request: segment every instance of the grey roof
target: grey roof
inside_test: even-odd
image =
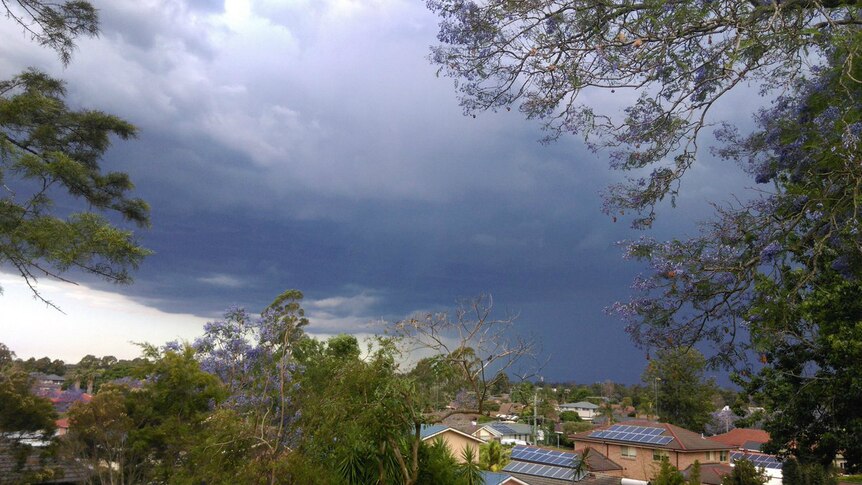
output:
[[[424,440],[431,436],[435,435],[446,430],[448,426],[437,424],[432,425],[422,425],[420,431],[420,436],[422,440]]]
[[[483,481],[484,485],[499,485],[503,483],[509,479],[513,477],[510,475],[503,473],[487,471],[482,472],[483,477]]]
[[[589,409],[593,410],[599,408],[599,406],[589,402],[581,401],[582,402],[570,403],[566,403],[559,406],[561,408],[568,408]]]

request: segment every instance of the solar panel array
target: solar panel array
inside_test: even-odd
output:
[[[749,454],[742,452],[731,452],[731,460],[733,461],[745,459],[749,460],[757,467],[773,469],[782,469],[782,462],[772,455],[758,454]]]
[[[515,446],[511,452],[511,460],[525,461],[561,467],[573,468],[578,455],[570,452],[565,452],[520,446]]]
[[[665,445],[671,442],[674,438],[670,436],[662,436],[664,429],[660,428],[642,426],[620,425],[614,425],[607,429],[593,432],[589,435],[590,437],[617,440],[645,444],[650,444]]]
[[[490,426],[495,429],[499,431],[505,435],[514,435],[518,434],[512,428],[508,426],[503,423],[497,422],[493,422]]]
[[[504,467],[503,471],[511,473],[518,473],[535,476],[566,480],[571,481],[574,474],[574,469],[533,463],[518,461],[512,461]]]

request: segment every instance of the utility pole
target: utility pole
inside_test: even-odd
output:
[[[534,391],[534,409],[533,432],[533,444],[535,445],[539,444],[537,442],[538,435],[537,432],[537,402],[538,386]]]
[[[655,405],[656,421],[660,420],[659,419],[659,413],[658,382],[662,380],[661,379],[660,377],[655,377],[654,382],[655,401]]]

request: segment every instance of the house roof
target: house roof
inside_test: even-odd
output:
[[[432,425],[422,425],[420,432],[420,437],[423,441],[431,439],[445,432],[450,431],[457,434],[474,441],[478,443],[485,443],[482,439],[468,434],[454,428],[448,426],[437,424]]]
[[[708,439],[737,448],[750,449],[754,449],[759,450],[759,445],[755,448],[747,448],[755,444],[762,444],[768,442],[770,438],[769,433],[763,430],[748,428],[736,428],[726,433],[721,434],[710,437]],[[750,442],[750,446],[746,444]]]
[[[59,460],[53,457],[39,457],[39,449],[32,449],[22,457],[24,462],[19,461],[18,451],[13,449],[10,443],[3,441],[0,445],[0,477],[12,483],[25,482],[28,474],[51,469],[54,473],[54,478],[47,478],[37,483],[83,483],[87,481],[89,472],[72,460]]]
[[[570,403],[566,403],[559,406],[561,408],[566,408],[587,409],[594,410],[599,408],[599,406],[589,402],[581,401],[582,402]]]
[[[533,430],[532,426],[518,423],[498,422],[491,422],[493,423],[488,423],[478,429],[486,429],[496,436],[530,435],[531,435]]]
[[[623,470],[623,467],[601,453],[596,448],[591,448],[589,454],[587,454],[586,459],[588,469],[592,472],[604,472],[618,470]],[[574,451],[582,456],[586,447],[577,449]]]
[[[732,446],[704,438],[701,434],[693,432],[675,425],[643,420],[626,421],[623,425],[618,424],[605,426],[573,435],[570,437],[578,443],[616,443],[629,446],[665,449],[684,452],[691,451],[716,450],[731,450]],[[595,436],[602,431],[612,431],[613,426],[631,426],[653,430],[658,429],[662,431],[650,431],[652,436],[664,437],[658,441],[647,442],[630,439],[620,439],[626,437],[624,432],[617,437]]]
[[[723,476],[732,473],[732,467],[727,464],[721,464],[716,463],[712,464],[700,464],[700,481],[702,484],[715,485],[721,485]],[[686,479],[688,479],[691,472],[692,466],[690,466],[681,472]]]
[[[484,485],[530,485],[525,482],[508,474],[488,471],[482,471]]]

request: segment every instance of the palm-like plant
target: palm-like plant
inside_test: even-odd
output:
[[[482,471],[477,460],[475,449],[469,445],[463,450],[462,454],[463,462],[458,465],[458,473],[462,481],[465,485],[482,485],[484,482]]]
[[[573,471],[572,482],[574,483],[582,479],[589,471],[588,458],[592,448],[586,447],[580,455],[581,456],[576,455],[573,459]]]

